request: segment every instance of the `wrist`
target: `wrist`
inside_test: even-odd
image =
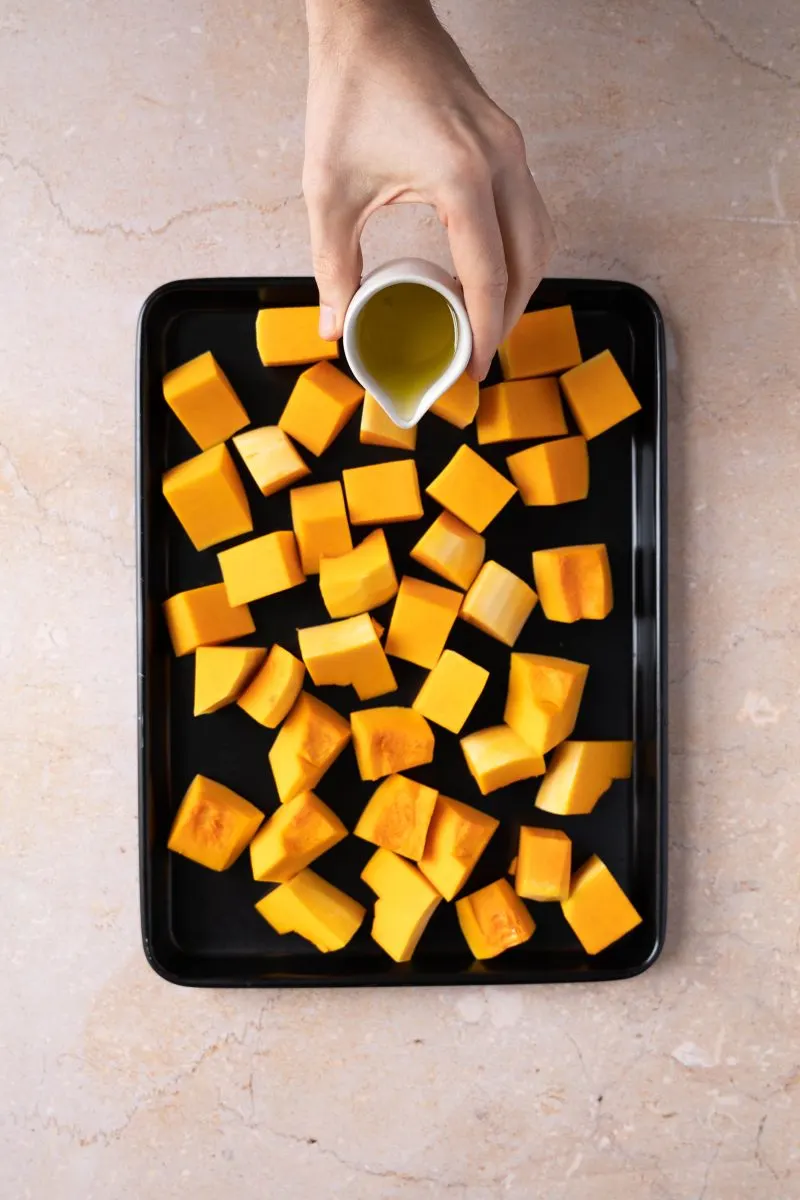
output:
[[[417,25],[431,21],[436,22],[430,0],[306,0],[306,7],[310,44],[355,38],[363,39],[384,36],[389,30],[405,25]]]

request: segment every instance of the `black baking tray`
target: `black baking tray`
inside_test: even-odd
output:
[[[194,657],[174,658],[160,607],[169,594],[220,580],[215,548],[196,553],[161,495],[162,473],[198,450],[162,398],[164,372],[211,348],[256,425],[276,422],[300,368],[264,369],[255,350],[254,319],[259,307],[316,304],[317,290],[309,278],[246,278],[175,281],[153,292],[141,311],[138,335],[138,606],[141,913],[145,953],[154,969],[170,982],[200,986],[299,986],[567,982],[630,978],[653,964],[663,945],[666,915],[665,464],[665,355],[662,317],[646,292],[626,283],[572,279],[545,280],[530,307],[572,304],[584,358],[610,347],[643,405],[641,413],[590,442],[590,499],[550,509],[524,507],[516,497],[488,528],[487,553],[530,581],[532,549],[588,542],[607,542],[615,590],[615,606],[607,620],[566,625],[547,621],[537,606],[515,648],[585,660],[591,666],[575,735],[583,739],[635,739],[633,779],[616,782],[589,816],[558,819],[533,808],[537,783],[529,780],[483,798],[468,772],[456,737],[437,727],[435,762],[413,775],[503,819],[465,890],[471,891],[508,872],[520,823],[561,826],[572,836],[575,867],[597,851],[642,913],[642,925],[596,957],[586,956],[555,903],[531,905],[538,928],[529,942],[485,963],[474,963],[458,927],[453,904],[440,904],[410,964],[395,964],[370,940],[370,913],[353,941],[340,952],[322,956],[296,935],[278,936],[254,910],[268,886],[252,881],[247,853],[227,872],[216,874],[166,850],[170,822],[189,783],[198,771],[221,781],[269,813],[278,805],[267,758],[273,735],[235,706],[198,719],[192,716]],[[257,630],[247,644],[282,644],[297,654],[296,628],[327,619],[313,576],[308,585],[251,604]],[[491,670],[490,681],[463,733],[502,721],[509,650],[459,619],[448,644]],[[317,787],[350,829],[375,785],[360,782],[352,751],[345,751]],[[350,836],[314,864],[314,869],[370,907],[374,898],[358,876],[374,847]],[[320,461],[307,454],[316,481],[338,478],[343,468],[402,456],[401,452],[360,445],[358,413]],[[420,425],[416,458],[424,487],[463,441],[475,446],[474,426],[462,432],[429,414]],[[264,499],[242,466],[257,533],[290,527],[288,491]],[[404,556],[439,510],[426,496],[424,520],[385,528],[399,569],[441,582]],[[426,673],[393,658],[399,691],[374,703],[411,703]],[[324,699],[345,714],[359,705],[350,689],[324,689]],[[499,469],[520,443],[481,448]],[[501,378],[496,361],[488,382]]]

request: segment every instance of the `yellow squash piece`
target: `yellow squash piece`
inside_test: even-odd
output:
[[[278,733],[269,752],[269,761],[280,800],[283,804],[300,792],[313,790],[350,740],[351,732],[349,723],[325,703],[301,690],[295,704]]]
[[[386,653],[430,669],[438,661],[460,609],[463,597],[461,593],[405,575],[401,581],[390,623],[386,643]]]
[[[234,444],[260,491],[266,496],[274,494],[309,474],[310,470],[289,438],[279,426],[263,426],[243,433],[233,438]]]
[[[508,725],[498,725],[474,732],[461,740],[461,747],[469,769],[483,796],[519,781],[544,774],[545,764],[543,757],[535,753]]]
[[[343,480],[350,520],[353,525],[396,523],[419,519],[423,514],[416,464],[413,459],[402,459],[343,470]]]
[[[222,871],[233,865],[250,841],[264,818],[264,814],[246,800],[225,786],[202,775],[196,775],[189,787],[174,819],[168,841],[169,849],[203,866],[216,871]]]
[[[352,416],[363,398],[364,390],[349,377],[328,362],[318,362],[300,375],[279,420],[279,426],[288,434],[317,457],[327,450]]]
[[[516,493],[516,487],[485,460],[466,445],[462,445],[442,471],[425,490],[432,498],[478,533],[482,532]]]
[[[587,953],[591,955],[597,954],[640,924],[641,917],[603,861],[594,854],[572,877],[569,895],[561,904],[564,915]]]
[[[205,451],[167,471],[163,477],[162,488],[164,496],[197,550],[203,549],[252,531],[253,524],[246,494],[230,453],[224,444]]]
[[[592,812],[598,800],[611,787],[613,780],[629,778],[631,774],[633,745],[631,741],[566,741],[557,747],[540,786],[535,802],[537,809],[558,815],[584,815]]]
[[[250,716],[264,727],[275,729],[290,711],[300,692],[305,674],[305,665],[282,646],[275,644],[271,648],[264,664],[239,697],[237,703]]]
[[[465,373],[434,402],[430,411],[457,428],[463,429],[473,421],[478,410],[479,400],[479,387],[478,382]]]
[[[561,376],[560,383],[579,429],[588,441],[640,410],[641,406],[623,373],[608,349]]]
[[[436,790],[399,774],[392,774],[381,782],[367,803],[354,830],[355,836],[416,861],[422,857],[428,831],[438,794]]]
[[[484,564],[465,597],[460,614],[462,618],[491,636],[509,646],[513,646],[537,602],[537,596],[533,589],[508,569],[493,561]]]
[[[312,943],[318,950],[324,953],[345,948],[362,924],[366,911],[362,905],[322,878],[309,868],[305,868],[290,881],[282,884],[267,894],[255,907],[262,917],[280,934],[296,933]]]
[[[250,859],[254,879],[263,882],[286,882],[347,836],[347,829],[332,810],[311,791],[298,794],[270,816],[250,843]]]
[[[536,925],[526,906],[516,894],[506,879],[500,879],[456,902],[456,911],[460,926],[472,954],[478,960],[493,958],[511,948],[527,942],[535,931]]]
[[[401,428],[395,424],[373,396],[367,391],[363,402],[360,432],[360,440],[362,444],[412,451],[416,448],[417,426],[406,429]]]
[[[249,424],[249,417],[225,375],[210,352],[205,352],[167,374],[163,381],[163,391],[166,402],[203,451],[224,441]]]
[[[291,531],[278,531],[254,538],[218,553],[218,559],[229,601],[233,605],[241,605],[297,586],[305,581],[305,576],[301,568],[294,536]]]
[[[321,625],[298,630],[298,638],[301,655],[313,682],[318,686],[332,685],[345,686],[352,684],[361,700],[371,699],[396,690],[397,684],[381,644],[368,614],[364,614]]]
[[[434,751],[434,735],[426,720],[412,709],[396,706],[386,706],[351,712],[351,728],[359,772],[363,781],[374,781],[386,776],[432,762]]]
[[[446,900],[452,900],[464,886],[499,824],[497,819],[473,807],[439,793],[429,829],[423,856],[419,862],[420,869]]]
[[[528,506],[549,506],[582,500],[587,497],[589,488],[589,460],[586,440],[581,436],[572,436],[550,441],[528,448],[508,457],[506,461],[511,475],[518,488],[524,504]]]
[[[570,887],[572,842],[562,830],[524,826],[520,828],[519,849],[514,873],[516,893],[524,898],[537,901],[561,901],[567,898]]]
[[[192,652],[201,646],[218,644],[251,634],[256,630],[247,604],[233,607],[229,602],[224,582],[188,590],[174,595],[164,603],[164,612],[175,654],[179,657]]]
[[[538,551],[533,553],[533,568],[535,581],[544,614],[550,620],[570,623],[580,619],[603,620],[613,608],[613,590],[607,550],[605,544],[593,544]]]
[[[504,719],[537,754],[544,754],[570,735],[575,725],[588,671],[588,665],[562,658],[516,652],[511,654],[508,691]]]
[[[336,342],[323,339],[319,334],[319,306],[304,306],[293,308],[273,308],[261,309],[257,314],[255,328],[257,350],[264,366],[294,365],[338,358],[338,346]]]
[[[465,590],[472,584],[484,560],[485,552],[485,539],[449,512],[444,511],[434,521],[410,552],[410,556],[433,572],[441,576],[454,585]]]
[[[469,717],[489,678],[489,672],[484,668],[452,650],[445,649],[423,684],[413,704],[413,708],[431,721],[441,726],[458,735]]]
[[[266,648],[258,648],[217,646],[213,647],[199,647],[196,652],[195,667],[194,716],[212,713],[234,702],[253,676],[266,656]]]
[[[554,437],[568,433],[557,380],[551,377],[504,382],[481,390],[480,403],[477,421],[477,440],[480,445],[515,440]]]
[[[581,353],[571,306],[561,306],[556,308],[524,313],[498,351],[505,380],[556,374],[565,371],[581,362]]]
[[[382,847],[369,859],[360,877],[377,895],[371,934],[374,940],[397,962],[405,962],[410,960],[429,921],[442,899],[438,892],[414,864]]]
[[[366,612],[389,601],[397,592],[398,584],[388,545],[383,531],[379,529],[369,533],[357,547],[336,557],[322,557],[319,562],[320,589],[327,611],[331,617],[342,618]]]
[[[335,557],[348,553],[352,548],[352,540],[345,507],[343,491],[339,480],[291,489],[290,496],[292,523],[300,552],[302,568],[306,574],[318,573],[320,560],[324,557]]]

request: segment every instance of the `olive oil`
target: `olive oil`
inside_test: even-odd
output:
[[[456,346],[456,323],[454,314],[446,298],[433,288],[417,283],[398,283],[380,290],[368,300],[358,319],[356,331],[359,350],[364,366],[385,394],[393,400],[399,417],[410,417],[419,401],[431,385],[442,376],[452,361]]]

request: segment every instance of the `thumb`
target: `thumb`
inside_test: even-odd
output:
[[[313,197],[307,198],[314,272],[320,295],[320,335],[325,339],[334,340],[341,336],[345,312],[352,297],[360,283],[363,265],[360,242],[361,225],[360,214],[355,210],[319,202]]]

